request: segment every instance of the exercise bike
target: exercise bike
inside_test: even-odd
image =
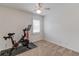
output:
[[[9,54],[9,57],[12,53],[12,51],[18,47],[19,43],[13,40],[13,37],[15,33],[8,33],[8,36],[5,36],[3,37],[5,40],[10,39],[12,43],[12,49],[11,47],[10,51],[7,52],[8,51],[5,51]]]
[[[27,47],[27,48],[31,49],[29,46],[29,32],[31,28],[31,25],[28,25],[28,27],[24,29],[23,30],[24,35],[23,35],[19,41],[19,43],[22,43],[22,45]]]
[[[29,46],[29,32],[31,28],[31,25],[28,25],[28,27],[24,29],[23,30],[24,35],[23,35],[19,41],[17,42],[13,40],[13,37],[15,33],[8,33],[8,36],[6,36],[2,37],[6,40],[9,39],[11,39],[12,45],[13,45],[9,52],[9,55],[12,55],[12,52],[15,48],[16,50],[21,42],[22,46],[26,46],[27,48],[31,49]],[[3,52],[3,54],[4,54],[4,53]]]

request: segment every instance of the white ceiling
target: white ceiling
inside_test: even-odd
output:
[[[35,11],[35,7],[36,3],[3,3],[1,4],[0,5],[1,6],[7,6],[5,7],[15,8],[20,10],[27,11],[34,13],[37,13]],[[46,3],[42,5],[45,7],[48,8],[52,9],[51,8],[51,4],[47,3]],[[49,10],[45,10],[39,15],[46,15],[47,14]]]
[[[3,6],[12,8],[25,11],[32,12],[33,13],[37,13],[35,11],[35,7],[36,3],[0,3],[0,6]],[[50,8],[50,10],[45,10],[43,11],[41,15],[45,15],[44,16],[49,13],[49,11],[51,12],[54,11],[55,8],[59,8],[61,6],[65,6],[63,7],[68,6],[79,6],[79,4],[77,3],[43,3],[43,6],[47,8]]]

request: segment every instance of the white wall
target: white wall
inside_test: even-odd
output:
[[[6,41],[3,39],[3,36],[6,36],[8,32],[9,33],[9,32],[14,32],[15,34],[14,39],[18,41],[21,38],[22,34],[23,34],[22,29],[23,29],[28,26],[27,25],[32,24],[33,16],[37,16],[31,13],[28,12],[24,12],[25,11],[17,10],[17,9],[7,8],[7,7],[0,6],[0,50],[2,50],[2,49],[6,49],[12,46],[11,44],[11,41],[10,40],[7,40]],[[31,42],[34,42],[42,39],[42,27],[41,27],[41,34],[37,34],[37,35],[32,34],[32,29],[31,29],[31,37],[30,40]],[[42,23],[42,19],[44,18],[42,16],[37,15],[40,18],[39,20],[41,20],[41,23]],[[41,25],[41,26],[43,26]],[[36,37],[38,37],[36,38]],[[40,38],[39,37],[40,37]]]
[[[56,4],[52,5],[49,5],[52,7],[49,12],[47,16],[46,14],[44,21],[45,19],[44,24],[44,29],[45,39],[49,41],[60,45],[65,47],[79,52],[79,4]]]

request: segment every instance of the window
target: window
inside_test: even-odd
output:
[[[39,33],[40,31],[40,20],[33,20],[33,33]]]

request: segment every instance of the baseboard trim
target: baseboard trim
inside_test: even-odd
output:
[[[52,40],[51,41],[47,39],[43,39],[51,43],[53,43],[63,47],[68,49],[79,53],[79,51],[66,45],[64,44],[63,46],[63,44],[56,41]]]

